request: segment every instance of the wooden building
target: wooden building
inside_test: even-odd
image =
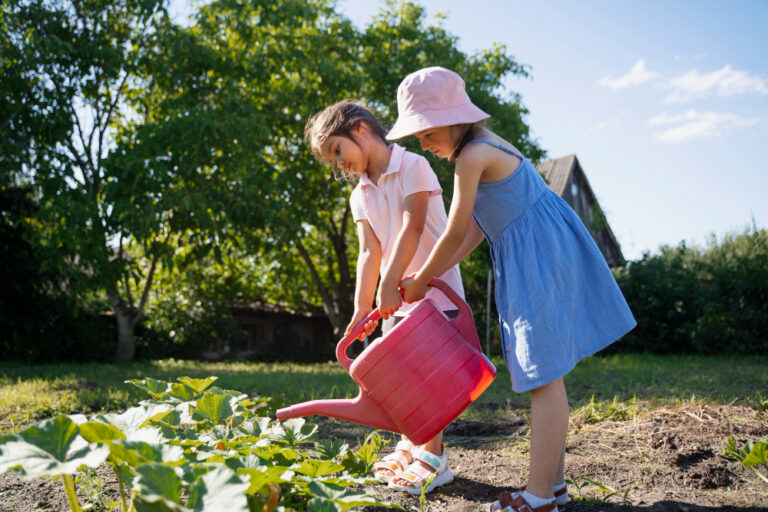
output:
[[[321,310],[316,311],[302,310],[255,301],[240,303],[231,308],[233,318],[237,324],[245,333],[245,338],[242,344],[233,348],[238,358],[250,360],[269,361],[287,360],[301,362],[311,362],[328,361],[335,357],[335,340],[330,322]]]
[[[549,187],[569,204],[581,219],[589,230],[610,267],[622,266],[625,262],[619,245],[610,227],[581,166],[575,154],[564,157],[542,161],[536,167],[548,183]]]

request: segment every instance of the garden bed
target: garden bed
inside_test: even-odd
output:
[[[746,406],[686,404],[682,406],[657,408],[623,421],[607,420],[592,424],[584,414],[572,415],[567,449],[566,474],[576,485],[568,486],[572,497],[568,511],[685,511],[689,512],[719,510],[768,511],[768,485],[739,463],[724,458],[721,454],[727,437],[731,435],[737,443],[757,440],[768,435],[768,414]],[[528,454],[528,423],[524,417],[511,414],[507,418],[484,421],[456,421],[447,429],[445,437],[451,467],[456,477],[454,482],[427,496],[424,511],[473,511],[490,502],[503,490],[518,488],[526,482]],[[15,471],[0,475],[0,508],[3,512],[68,511],[66,497],[60,482],[47,479],[23,481]],[[319,428],[319,438],[337,437],[354,445],[371,430],[342,421],[313,417]],[[116,487],[113,474],[105,465],[78,484],[81,503],[93,502],[100,485],[112,489]],[[366,484],[366,489],[387,501],[397,502],[408,510],[422,510],[418,497],[411,497],[375,484]],[[384,509],[368,507],[367,512]],[[117,497],[102,497],[106,502]],[[391,450],[391,443],[382,453]]]

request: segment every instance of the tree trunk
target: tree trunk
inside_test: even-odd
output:
[[[135,354],[135,350],[134,327],[138,316],[128,307],[123,299],[118,292],[110,292],[108,297],[116,316],[118,331],[118,343],[114,361],[120,363],[132,361]]]

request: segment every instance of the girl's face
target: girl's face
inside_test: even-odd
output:
[[[420,141],[422,149],[431,152],[437,156],[444,158],[450,158],[459,143],[455,140],[454,131],[451,126],[444,126],[429,129],[418,132],[414,134]]]
[[[345,136],[333,135],[326,140],[322,153],[323,158],[332,165],[344,172],[351,174],[361,174],[365,172],[368,166],[368,158],[367,153],[361,145],[357,141],[363,142],[359,136],[354,139]],[[352,136],[355,137],[355,131],[353,130]]]

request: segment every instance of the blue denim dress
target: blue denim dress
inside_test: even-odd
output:
[[[495,298],[499,316],[504,356],[510,371],[513,389],[518,392],[532,390],[567,374],[579,360],[598,351],[624,335],[637,324],[606,262],[585,226],[569,205],[548,187],[529,160],[511,149],[484,139],[477,139],[471,142],[484,142],[522,159],[514,173],[499,182],[479,184],[473,216],[489,242],[495,281]]]

